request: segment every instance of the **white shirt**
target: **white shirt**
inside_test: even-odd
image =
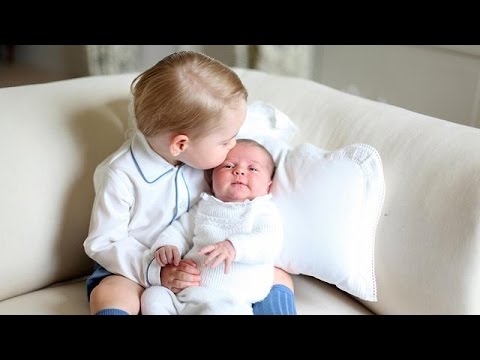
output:
[[[96,195],[93,206],[88,237],[83,244],[86,254],[110,272],[123,275],[143,286],[160,285],[160,267],[152,257],[151,246],[165,228],[197,202],[201,193],[208,190],[203,171],[192,168],[186,165],[173,166],[151,149],[144,136],[138,130],[130,140],[124,143],[118,150],[97,166],[94,176],[94,183]]]
[[[177,247],[184,258],[189,258],[195,261],[201,273],[201,286],[224,291],[236,299],[242,300],[248,303],[253,303],[264,299],[268,294],[273,283],[274,261],[281,247],[283,239],[283,230],[281,218],[270,194],[241,202],[224,202],[211,195],[204,193],[197,205],[166,229],[152,247],[152,252],[156,251],[160,246],[173,245]],[[205,256],[197,254],[201,248],[227,239],[230,240],[236,251],[236,256],[228,274],[224,274],[224,261],[215,268],[204,267]]]

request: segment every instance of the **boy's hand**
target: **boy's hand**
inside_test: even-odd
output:
[[[156,250],[155,254],[155,258],[158,264],[163,267],[164,266],[168,264],[173,264],[178,267],[181,257],[180,259],[180,254],[177,247],[175,246],[169,245],[165,245]]]
[[[228,239],[221,242],[201,248],[199,252],[200,255],[207,255],[204,265],[206,266],[211,263],[210,268],[214,268],[218,266],[222,261],[225,261],[225,266],[224,273],[226,274],[229,272],[231,263],[235,260],[236,252],[231,242]]]
[[[171,290],[175,294],[188,287],[193,286],[199,286],[201,278],[199,277],[200,272],[197,268],[196,264],[193,260],[189,259],[181,260],[178,266],[171,264],[161,268],[160,276],[161,284],[165,287]]]

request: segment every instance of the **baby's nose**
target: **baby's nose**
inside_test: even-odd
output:
[[[244,175],[244,171],[240,169],[235,169],[234,172],[235,175]]]

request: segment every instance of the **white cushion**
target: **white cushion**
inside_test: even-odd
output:
[[[244,134],[261,134],[269,136],[276,139],[280,139],[287,142],[291,140],[298,130],[298,128],[295,124],[289,117],[274,106],[268,103],[261,101],[257,101],[247,106],[247,112],[246,119],[239,132],[238,136],[239,138]]]
[[[284,149],[278,164],[272,187],[272,193],[284,220],[285,239],[283,248],[275,264],[293,274],[302,274],[309,275],[335,285],[342,290],[362,299],[372,301],[377,301],[374,253],[376,228],[384,198],[385,186],[380,156],[374,148],[365,144],[355,144],[333,151],[327,151],[310,144],[304,144],[291,149]]]
[[[253,139],[266,147],[270,152],[277,165],[280,158],[280,154],[286,149],[291,148],[288,144],[296,134],[298,130],[297,126],[289,117],[274,106],[268,103],[261,101],[257,101],[247,106],[247,113],[245,121],[237,135],[237,139],[246,138]]]

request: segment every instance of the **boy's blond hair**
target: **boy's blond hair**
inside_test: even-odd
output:
[[[212,58],[200,53],[191,51],[181,51],[170,55],[164,58],[155,65],[135,78],[131,85],[131,91],[133,95],[134,112],[138,129],[147,137],[156,135],[161,132],[175,132],[185,134],[193,139],[210,133],[215,129],[224,109],[240,99],[246,100],[248,95],[247,91],[236,73],[224,64]]]

